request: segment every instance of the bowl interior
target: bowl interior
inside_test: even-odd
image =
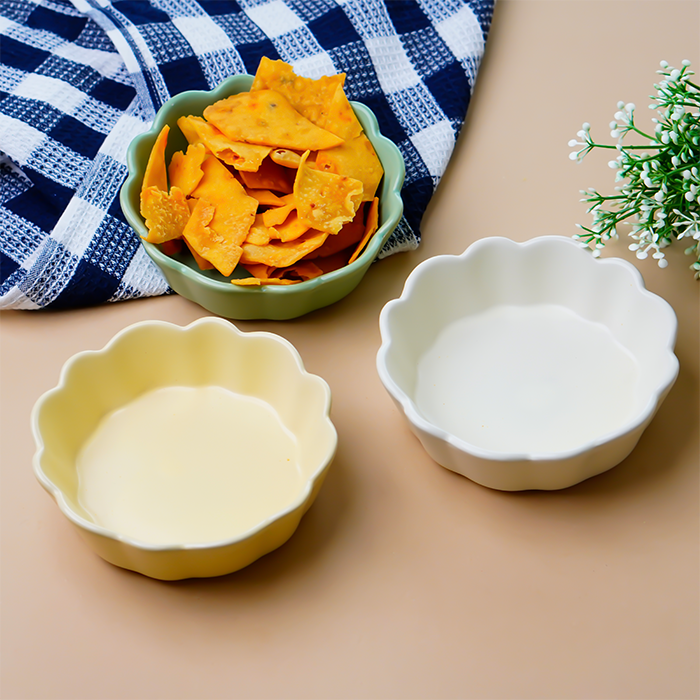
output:
[[[666,302],[643,289],[634,268],[621,260],[597,261],[567,238],[543,237],[524,245],[500,238],[483,239],[460,256],[440,256],[423,262],[410,276],[401,299],[389,303],[382,315],[383,347],[379,367],[394,398],[409,405],[419,419],[476,448],[499,454],[553,454],[581,449],[629,428],[651,411],[678,369],[672,350],[675,337],[675,316]]]
[[[291,318],[336,301],[354,289],[389,238],[404,213],[401,191],[405,175],[405,163],[396,145],[381,134],[376,118],[370,109],[361,103],[350,102],[384,168],[384,176],[378,190],[379,200],[379,228],[361,255],[351,264],[313,279],[293,285],[250,288],[233,285],[216,270],[201,270],[187,251],[171,256],[165,254],[158,246],[142,240],[144,248],[151,259],[160,267],[169,283],[178,293],[199,303],[212,312],[230,318]],[[171,127],[166,154],[167,162],[174,152],[186,148],[187,143],[176,122],[181,115],[202,115],[206,106],[219,99],[249,89],[253,79],[251,75],[238,75],[226,79],[212,91],[190,91],[181,93],[170,99],[159,111],[150,130],[133,140],[127,154],[129,174],[120,194],[121,206],[127,220],[139,236],[147,236],[147,230],[140,212],[140,188],[146,164],[156,136],[166,123]],[[237,267],[232,277],[249,276],[245,270]]]
[[[40,441],[39,474],[71,517],[150,544],[198,543],[236,538],[302,503],[335,453],[336,433],[329,419],[329,388],[323,380],[304,371],[296,351],[282,338],[266,333],[242,333],[221,319],[205,319],[186,328],[158,322],[139,323],[122,332],[103,351],[82,353],[67,364],[58,387],[42,397],[34,412],[34,428]]]

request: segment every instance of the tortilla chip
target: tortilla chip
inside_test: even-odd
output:
[[[217,128],[200,117],[194,116],[183,116],[178,119],[178,125],[190,144],[202,143],[211,153],[224,162],[238,170],[256,171],[262,161],[269,153],[272,148],[231,140]]]
[[[283,206],[283,200],[271,191],[267,189],[246,188],[246,193],[257,200],[260,206]]]
[[[246,191],[231,172],[216,157],[210,156],[202,163],[203,177],[196,189],[192,193],[195,198],[204,198],[215,206],[215,214],[209,225],[218,235],[236,245],[243,244],[254,221],[258,205],[258,201],[247,195]]]
[[[278,165],[267,158],[265,158],[256,172],[240,171],[240,177],[245,187],[251,189],[267,189],[274,192],[289,193],[293,192],[294,180],[295,173],[289,169]]]
[[[362,198],[363,185],[359,180],[341,175],[318,170],[304,166],[308,153],[304,153],[294,184],[294,193],[297,204],[297,212],[300,220],[307,223],[313,228],[335,234],[339,232],[343,225],[353,219]]]
[[[219,101],[205,108],[204,117],[233,141],[241,141],[252,144],[303,151],[330,148],[341,144],[343,140],[330,132],[318,127],[295,110],[286,98],[274,90],[258,90],[254,92],[242,92]]]
[[[186,239],[184,239],[187,246],[195,261],[200,269],[203,270],[214,269],[214,265],[210,262],[199,255],[190,242]]]
[[[246,265],[240,265],[245,269],[254,277],[261,279],[265,279],[269,278],[276,268],[267,265],[261,264],[250,264]]]
[[[295,263],[309,253],[322,245],[328,234],[320,231],[310,230],[298,239],[286,242],[271,242],[264,246],[257,246],[247,243],[243,243],[243,253],[241,257],[241,264],[264,264],[276,267],[286,267]]]
[[[338,87],[343,87],[345,80],[344,73],[313,79],[296,75],[291,65],[281,60],[273,60],[263,56],[260,61],[250,91],[256,91],[270,89],[275,90],[287,98],[293,107],[307,119],[318,125],[324,115],[327,106],[331,101]]]
[[[349,259],[348,264],[354,262],[364,249],[378,228],[378,206],[379,200],[375,197],[370,206],[367,216],[366,227],[364,236]]]
[[[306,256],[307,261],[320,257],[327,257],[343,250],[351,246],[355,247],[364,236],[366,228],[363,218],[363,203],[357,213],[353,221],[344,224],[339,233],[328,237],[322,246]]]
[[[238,286],[280,286],[284,285],[297,284],[299,280],[292,280],[276,278],[262,278],[248,277],[246,278],[232,279],[231,283]]]
[[[312,262],[305,258],[294,264],[285,268],[277,268],[272,274],[272,276],[284,279],[293,279],[301,281],[306,281],[320,276],[324,274],[322,269]]]
[[[173,154],[168,170],[168,174],[171,186],[175,186],[182,190],[185,196],[189,196],[202,179],[203,173],[201,166],[208,153],[202,143],[189,145],[185,153],[179,151]]]
[[[301,158],[301,156],[298,152],[280,148],[271,150],[270,155],[271,160],[281,166],[292,169],[298,169]]]
[[[285,204],[280,200],[282,206],[273,207],[263,212],[262,219],[266,226],[271,227],[277,226],[283,224],[290,214],[296,207],[296,203],[294,200],[292,194],[292,201]]]
[[[293,209],[284,222],[278,225],[270,226],[271,238],[277,238],[284,242],[296,240],[311,228],[308,223],[299,219],[296,210]],[[263,213],[263,221],[265,221],[265,216],[268,212]]]
[[[160,245],[160,250],[165,254],[171,256],[181,252],[183,245],[183,239],[177,238],[166,241]]]
[[[349,257],[351,253],[351,249],[346,249],[330,256],[317,258],[313,262],[321,268],[324,274],[343,268],[348,264]]]
[[[262,214],[257,214],[254,222],[249,231],[245,241],[247,243],[260,246],[265,245],[269,242],[272,236],[272,232],[270,230],[264,223]]]
[[[167,241],[181,237],[190,215],[190,211],[184,193],[177,187],[172,187],[170,193],[161,189],[154,184],[141,191],[140,200],[140,211],[145,220],[145,224],[148,229],[148,235],[142,238],[151,243],[161,244]]]
[[[203,198],[199,198],[190,218],[183,232],[183,237],[200,256],[211,263],[220,273],[226,277],[230,276],[240,259],[242,252],[241,247],[228,238],[218,234],[211,225],[217,212],[214,204]]]
[[[382,165],[370,141],[363,132],[356,136],[348,139],[344,144],[338,147],[318,152],[316,160],[316,168],[322,171],[345,175],[361,181],[363,186],[362,201],[372,201],[384,173]]]
[[[328,102],[327,110],[319,123],[325,129],[345,140],[354,138],[360,135],[363,131],[362,127],[348,99],[342,86],[338,86]]]
[[[147,163],[142,184],[142,191],[153,186],[165,192],[168,192],[167,171],[165,160],[165,152],[170,127],[166,124],[161,130],[158,135],[150,153]]]

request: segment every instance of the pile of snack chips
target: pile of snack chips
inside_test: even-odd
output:
[[[262,58],[250,89],[207,106],[202,116],[182,116],[177,122],[189,145],[185,152],[176,152],[168,165],[164,158],[170,126],[162,127],[150,155],[141,189],[141,211],[149,232],[145,239],[172,255],[186,245],[201,269],[215,269],[228,278],[239,265],[251,275],[230,280],[237,285],[283,285],[307,280],[354,262],[378,228],[378,199],[376,192],[384,171],[344,92],[345,73],[314,80],[297,76],[288,63]]]

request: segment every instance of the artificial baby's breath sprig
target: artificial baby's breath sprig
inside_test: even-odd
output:
[[[585,124],[568,146],[576,149],[570,155],[571,159],[579,162],[594,149],[613,149],[617,156],[608,165],[616,171],[616,194],[604,195],[592,188],[580,191],[593,219],[590,227],[579,225],[582,232],[574,236],[582,245],[592,248],[597,257],[608,241],[617,237],[617,224],[632,220],[630,236],[635,241],[629,246],[640,260],[651,255],[661,268],[668,265],[663,250],[676,239],[687,239],[692,244],[684,251],[695,258],[691,268],[700,280],[700,87],[691,81],[690,61],[683,61],[681,69],[675,69],[662,60],[658,73],[664,78],[654,86],[658,94],[650,96],[654,102],[648,106],[658,113],[651,121],[655,125],[653,134],[646,133],[635,122],[635,104],[619,102],[614,121],[610,123],[611,137],[618,140],[614,145],[595,142],[590,134],[590,124]],[[647,143],[630,145],[622,142],[629,135],[635,135]]]

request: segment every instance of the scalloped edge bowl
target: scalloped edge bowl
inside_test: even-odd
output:
[[[31,426],[36,445],[33,467],[37,479],[87,543],[99,556],[115,565],[163,580],[218,576],[240,569],[288,541],[317,495],[337,450],[337,433],[330,419],[331,391],[325,380],[306,371],[297,350],[286,339],[268,332],[243,332],[227,321],[214,317],[200,319],[184,327],[162,321],[141,321],[122,330],[101,350],[80,352],[65,362],[57,386],[39,397],[31,413]],[[91,436],[102,418],[153,389],[171,386],[220,386],[243,396],[250,396],[269,405],[296,440],[300,455],[300,466],[306,482],[301,492],[284,509],[271,513],[256,526],[221,541],[162,545],[141,541],[97,524],[81,504],[76,459],[83,445]]]
[[[403,211],[401,191],[405,175],[405,163],[396,145],[380,133],[376,117],[366,105],[352,101],[351,105],[375,149],[385,171],[380,187],[379,228],[363,253],[351,264],[311,280],[292,285],[249,288],[233,285],[216,271],[200,271],[191,256],[171,257],[163,253],[158,246],[140,239],[146,253],[160,269],[170,287],[179,294],[217,315],[232,319],[254,319],[287,320],[335,303],[349,294],[358,285],[400,221]],[[171,159],[173,152],[186,148],[186,141],[177,126],[177,119],[183,115],[201,115],[206,106],[220,99],[249,89],[253,79],[251,75],[237,75],[226,79],[211,91],[186,91],[171,98],[160,108],[150,129],[132,140],[127,152],[128,176],[120,192],[120,204],[128,222],[140,237],[148,235],[144,220],[140,213],[140,189],[147,160],[157,135],[166,123],[171,129],[165,160]]]
[[[559,236],[543,236],[521,243],[499,236],[476,241],[461,255],[439,255],[423,261],[408,276],[401,297],[387,302],[380,315],[381,346],[375,362],[382,383],[429,455],[439,464],[485,486],[505,491],[563,489],[614,467],[631,452],[676,380],[679,367],[674,351],[677,328],[676,314],[666,301],[647,290],[636,267],[619,258],[596,259],[573,240]],[[552,449],[495,448],[494,444],[505,445],[515,431],[497,434],[491,444],[478,444],[477,432],[456,435],[464,425],[437,419],[426,408],[424,382],[420,375],[437,340],[457,324],[474,320],[493,310],[511,308],[523,316],[538,305],[550,305],[570,312],[587,327],[602,329],[611,336],[611,343],[629,355],[634,378],[629,410],[618,424],[604,422],[579,444],[564,445],[551,438]],[[470,338],[453,348],[462,364],[448,378],[460,391],[451,405],[456,416],[470,401],[470,391],[476,393],[475,383],[465,383],[461,377],[464,358]],[[473,406],[496,385],[504,371],[487,363],[481,368],[491,385],[474,398]],[[528,364],[520,386],[513,389],[515,398],[540,376],[527,376]],[[583,376],[595,370],[593,362],[579,368]],[[576,403],[564,407],[585,420]],[[492,416],[505,413],[501,398]],[[544,428],[545,442],[551,439]]]

